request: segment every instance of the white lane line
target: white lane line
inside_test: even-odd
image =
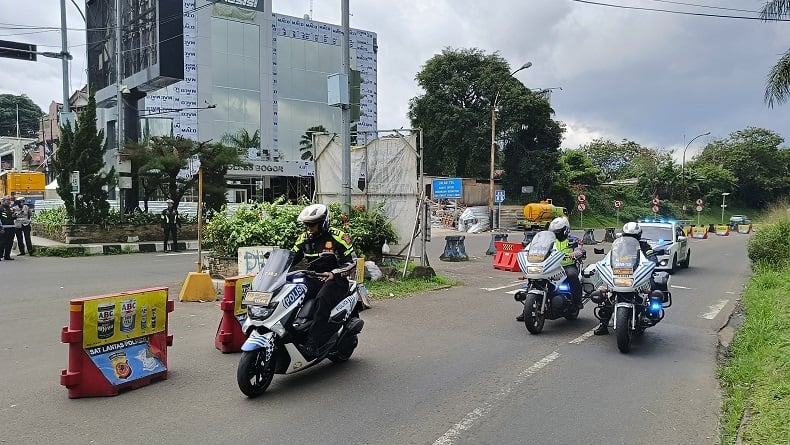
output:
[[[523,289],[514,289],[516,290],[512,290],[505,292],[507,294],[514,295],[518,292],[522,290]]]
[[[524,283],[523,281],[517,281],[510,284],[503,286],[496,287],[490,288],[481,288],[481,290],[490,291],[495,291],[499,290],[504,289],[518,285],[520,285]]]
[[[514,382],[509,385],[497,394],[488,402],[486,402],[466,414],[461,421],[455,424],[443,435],[434,442],[433,445],[452,445],[461,435],[465,431],[471,429],[474,423],[480,419],[488,415],[491,410],[497,403],[502,401],[505,397],[528,378],[558,358],[560,355],[556,350],[518,374]]]
[[[680,289],[693,290],[694,288],[687,287],[678,285],[673,285],[670,287]]]
[[[730,301],[727,299],[721,299],[717,304],[709,306],[710,310],[706,313],[700,315],[701,318],[707,319],[711,320],[715,318],[718,314],[726,305]]]
[[[571,344],[579,344],[581,343],[592,336],[593,336],[594,329],[590,329],[592,330],[586,332],[578,337],[574,339],[569,342]]]

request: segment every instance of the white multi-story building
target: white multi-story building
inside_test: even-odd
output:
[[[124,122],[126,139],[138,139],[144,132],[154,135],[171,134],[201,141],[218,141],[243,129],[252,135],[259,131],[261,144],[248,150],[249,169],[234,169],[228,172],[229,201],[268,200],[283,195],[294,197],[308,185],[314,171],[313,162],[301,160],[300,143],[308,128],[321,125],[330,132],[340,132],[341,109],[327,105],[327,76],[341,70],[342,30],[340,26],[277,14],[271,10],[271,0],[183,0],[183,11],[180,17],[158,0],[122,0],[123,79],[120,86],[114,80],[114,35],[109,31],[115,22],[114,0],[99,0],[88,4],[88,18],[89,80],[103,114],[106,131],[113,148],[117,105],[115,99],[119,88],[124,92],[126,115]],[[360,72],[360,116],[357,127],[361,144],[377,128],[377,40],[374,32],[352,29],[350,33],[350,68]],[[172,42],[180,42],[183,37],[183,54],[177,54]],[[118,157],[108,151],[107,163]],[[183,81],[177,70],[183,64]],[[160,25],[150,26],[152,20]]]

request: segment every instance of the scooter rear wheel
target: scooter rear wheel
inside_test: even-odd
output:
[[[274,354],[267,362],[265,359],[266,351],[262,349],[254,351],[246,351],[242,353],[237,370],[237,382],[240,389],[245,395],[251,398],[258,397],[264,393],[272,381],[274,374]]]

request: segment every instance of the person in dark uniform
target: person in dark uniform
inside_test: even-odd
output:
[[[0,255],[4,260],[11,261],[15,259],[10,256],[15,235],[15,219],[14,212],[11,206],[11,198],[7,196],[0,199],[0,224],[2,228],[2,235],[0,235]]]
[[[172,238],[173,242],[173,246],[171,250],[174,252],[179,252],[177,237],[177,229],[182,226],[178,216],[178,210],[174,208],[174,201],[168,198],[167,203],[167,208],[162,211],[161,216],[161,223],[164,234],[164,251],[167,252],[169,239]]]
[[[24,198],[19,198],[15,203],[13,209],[15,214],[16,236],[20,256],[26,255],[26,250],[28,254],[33,255],[33,248],[31,238],[31,226],[33,211],[25,202]]]
[[[303,259],[312,262],[308,268],[322,275],[320,288],[316,292],[317,306],[315,311],[308,341],[303,350],[310,359],[323,354],[323,349],[331,345],[330,341],[332,334],[329,330],[328,322],[331,309],[347,295],[349,286],[348,275],[357,266],[350,236],[337,228],[332,228],[328,208],[322,204],[314,204],[304,208],[296,220],[304,225],[306,230],[297,240],[292,250],[295,252],[293,264],[297,264]],[[324,261],[318,260],[322,253],[332,253],[336,259],[336,264],[328,265]],[[309,286],[308,299],[314,291],[319,286]]]

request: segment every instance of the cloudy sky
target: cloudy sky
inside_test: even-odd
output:
[[[477,48],[489,53],[497,52],[515,68],[530,60],[534,66],[515,75],[517,79],[530,88],[555,88],[551,98],[556,117],[569,128],[563,146],[572,149],[598,136],[616,141],[626,138],[653,148],[678,149],[696,135],[709,131],[712,135],[698,139],[688,151],[687,157],[715,138],[725,138],[732,132],[750,126],[766,128],[783,135],[790,147],[790,103],[769,108],[762,99],[768,71],[790,46],[790,23],[679,14],[612,7],[571,0],[350,0],[351,26],[378,33],[378,83],[379,129],[408,127],[407,111],[409,99],[421,93],[413,78],[427,60],[445,48]],[[0,0],[0,39],[38,43],[40,50],[59,51],[60,34],[45,30],[20,30],[14,24],[59,28],[60,22],[58,0]],[[43,109],[63,96],[60,60],[41,58],[35,63],[0,59],[0,93],[27,94]],[[757,17],[764,0],[602,0],[596,3],[724,16]],[[70,85],[72,92],[86,82],[82,17],[68,0],[69,45],[75,57],[71,63]],[[313,0],[313,19],[340,25],[340,0]],[[273,0],[274,12],[301,17],[310,10],[310,0]]]

